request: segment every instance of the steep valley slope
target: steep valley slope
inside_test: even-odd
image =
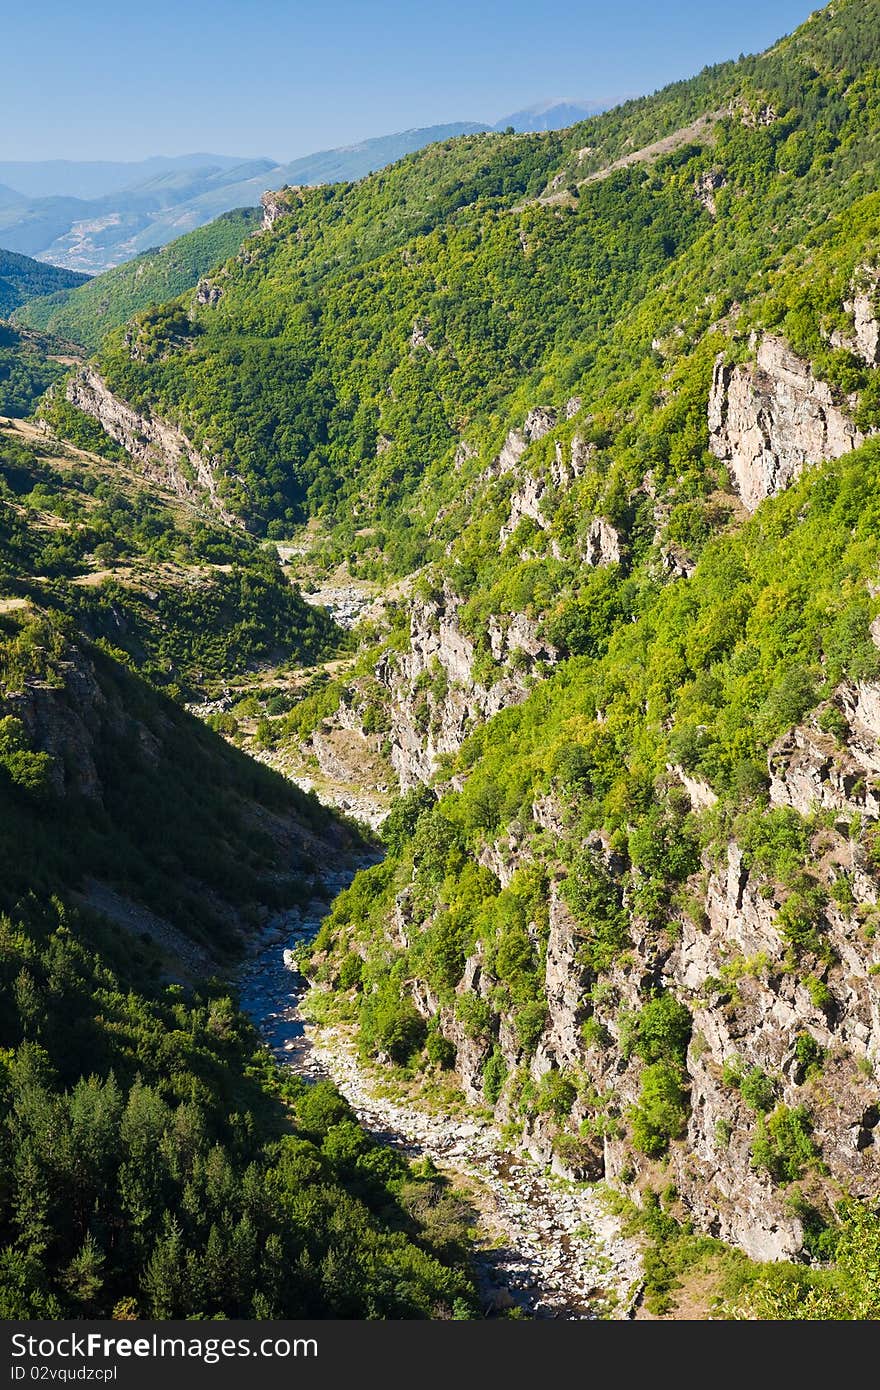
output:
[[[307,606],[254,543],[140,477],[123,460],[49,442],[36,428],[16,425],[0,430],[0,1164],[0,1314],[4,1319],[102,1317],[452,1317],[476,1312],[476,1291],[466,1253],[467,1205],[434,1170],[417,1169],[364,1134],[343,1098],[327,1083],[309,1086],[275,1066],[236,1003],[232,980],[244,953],[318,894],[328,865],[355,867],[367,848],[360,833],[186,713],[180,702],[212,672],[234,674],[267,660],[299,662],[335,649],[333,623]]]
[[[42,401],[44,429],[106,451],[267,563],[257,537],[278,545],[299,586],[354,591],[349,637],[313,635],[303,673],[241,665],[242,685],[210,719],[262,759],[392,800],[383,831],[387,854],[337,898],[310,955],[311,1011],[392,1085],[438,1098],[449,1085],[493,1120],[507,1143],[569,1181],[604,1181],[650,1241],[657,1307],[686,1266],[722,1240],[758,1262],[727,1306],[748,1317],[876,1317],[880,1234],[878,928],[880,877],[880,197],[876,192],[880,106],[880,3],[836,0],[766,54],[722,65],[560,134],[469,136],[432,147],[352,186],[282,190],[264,199],[264,230],[180,298],[137,315]],[[217,681],[176,681],[178,695],[218,694]]]

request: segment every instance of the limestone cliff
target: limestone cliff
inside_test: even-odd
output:
[[[260,230],[265,231],[271,229],[279,218],[291,212],[302,200],[302,189],[297,186],[287,186],[278,191],[268,190],[261,195],[260,201],[263,212],[263,218]]]
[[[185,433],[177,426],[158,417],[139,412],[115,395],[93,367],[86,365],[73,374],[67,382],[66,398],[73,405],[96,420],[109,437],[124,448],[141,467],[146,476],[188,499],[206,502],[230,525],[237,520],[223,505],[217,486],[218,459],[199,452]]]
[[[763,875],[733,838],[716,858],[708,851],[687,886],[687,905],[674,913],[671,927],[660,930],[637,914],[632,873],[598,831],[589,835],[584,847],[614,882],[630,917],[630,946],[598,982],[584,963],[585,930],[567,905],[560,872],[549,883],[549,924],[542,948],[546,1024],[536,1049],[527,1052],[504,1016],[493,1034],[474,1038],[453,1007],[439,1005],[420,980],[413,983],[413,1000],[426,1017],[439,1010],[440,1027],[456,1048],[456,1065],[466,1097],[485,1104],[484,1069],[493,1049],[500,1051],[508,1076],[496,1107],[498,1119],[518,1126],[521,1146],[541,1162],[568,1176],[605,1179],[638,1194],[638,1182],[653,1166],[633,1150],[626,1120],[639,1102],[642,1065],[625,1039],[628,1025],[652,990],[663,989],[685,1004],[693,1020],[686,1061],[687,1131],[671,1147],[661,1181],[674,1184],[696,1225],[762,1259],[798,1258],[805,1237],[804,1212],[811,1203],[832,1203],[841,1190],[880,1197],[878,1070],[880,1066],[880,942],[874,935],[878,896],[877,874],[850,829],[850,817],[873,825],[880,816],[880,683],[843,685],[829,703],[771,748],[768,761],[771,806],[794,808],[805,817],[831,812],[812,832],[806,870],[817,892],[820,949],[794,951],[786,907],[791,891]],[[794,1199],[793,1190],[754,1161],[754,1144],[766,1111],[804,1112],[820,1163]],[[551,795],[534,803],[533,827],[517,825],[481,852],[480,861],[505,887],[534,854],[534,834],[546,830],[554,840],[569,833],[562,808]],[[535,1082],[551,1070],[578,1082],[576,1096],[566,1117],[522,1112],[515,1098],[524,1067]],[[497,987],[479,943],[467,961],[456,995],[473,993],[489,1004]],[[672,768],[697,810],[714,805],[715,795],[701,779]],[[397,904],[396,942],[409,945],[417,932],[406,895]],[[768,1095],[758,1104],[737,1080],[746,1073],[764,1077]],[[822,733],[823,710],[834,705],[837,735]]]
[[[441,590],[430,596],[414,597],[411,609],[409,651],[383,658],[375,674],[388,693],[390,757],[403,791],[433,775],[439,754],[457,751],[470,731],[503,708],[523,701],[530,686],[530,674],[542,663],[555,661],[556,651],[539,636],[537,623],[520,613],[492,619],[486,631],[493,659],[500,664],[517,653],[515,667],[500,671],[494,683],[486,684],[474,675],[478,649],[472,637],[462,629],[460,614],[464,601],[446,582]]]
[[[761,501],[784,490],[810,465],[837,458],[861,445],[865,439],[845,412],[835,404],[829,386],[814,377],[808,363],[796,356],[782,339],[768,335],[758,339],[753,335],[751,343],[755,361],[729,366],[721,354],[716,361],[708,407],[709,444],[713,455],[728,467],[735,488],[748,511],[754,511]]]
[[[850,285],[850,297],[844,301],[843,309],[852,321],[852,332],[835,329],[830,335],[830,343],[834,347],[846,349],[863,360],[870,367],[880,365],[880,284],[880,269],[866,263],[857,269]]]

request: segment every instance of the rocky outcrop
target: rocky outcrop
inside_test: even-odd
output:
[[[594,517],[587,534],[583,557],[586,564],[593,567],[619,563],[622,558],[621,538],[619,532],[608,521],[601,517]]]
[[[202,277],[198,281],[195,292],[195,301],[197,305],[202,306],[212,307],[219,303],[223,293],[222,287],[209,277]]]
[[[766,498],[782,492],[810,465],[839,457],[862,444],[865,438],[833,400],[829,386],[814,377],[808,364],[796,356],[780,338],[765,335],[759,342],[753,337],[754,363],[727,365],[722,354],[716,361],[708,409],[710,450],[729,470],[735,487],[747,509],[753,511]]]
[[[541,530],[548,531],[552,525],[552,510],[555,499],[569,490],[584,473],[595,452],[595,447],[577,433],[569,446],[557,440],[553,457],[545,471],[538,474],[527,472],[521,482],[517,483],[511,496],[509,517],[500,529],[499,538],[502,544],[509,540],[524,517],[532,520]],[[605,555],[617,549],[616,559],[620,559],[618,535],[606,520],[597,517],[591,525],[583,559],[589,565],[612,562]],[[511,431],[497,463],[505,456],[505,450],[517,451],[522,435]],[[555,558],[561,558],[561,553],[555,540],[551,540],[550,549]],[[580,401],[573,397],[568,406],[580,406]],[[546,423],[549,417],[545,414],[538,427]],[[511,471],[506,464],[501,471]]]
[[[260,199],[263,215],[260,231],[270,230],[281,217],[290,213],[302,202],[302,189],[298,186],[289,186],[277,191],[268,190],[262,194]]]
[[[695,181],[694,189],[697,199],[713,218],[717,216],[717,208],[714,194],[726,185],[726,179],[721,171],[716,169],[708,169],[698,175]]]
[[[674,764],[667,764],[667,770],[673,774],[681,784],[688,795],[693,810],[701,810],[709,808],[718,803],[718,797],[707,782],[687,772],[679,766]]]
[[[140,466],[145,476],[185,498],[209,503],[228,524],[237,520],[223,505],[218,492],[216,474],[220,463],[216,457],[204,457],[179,427],[160,418],[140,413],[115,395],[93,367],[85,366],[71,376],[66,386],[66,399],[73,405],[96,420],[111,439],[122,447]]]
[[[428,326],[417,319],[413,321],[413,326],[410,338],[410,347],[414,350],[425,349],[429,354],[433,354],[435,350],[427,338]]]
[[[7,694],[0,707],[0,712],[13,715],[23,723],[30,748],[35,752],[50,755],[49,783],[53,796],[83,798],[91,802],[102,803],[102,787],[96,760],[96,744],[108,726],[117,736],[123,727],[118,712],[108,704],[91,663],[71,652],[70,659],[62,663],[63,684],[33,683],[19,692]]]
[[[538,406],[532,409],[527,415],[521,429],[510,429],[501,448],[484,477],[498,477],[516,468],[530,444],[542,438],[554,428],[557,422],[557,412],[551,408]]]
[[[877,306],[880,272],[873,270],[866,286],[855,291],[852,301],[845,306],[852,312],[854,323],[854,337],[856,350],[870,367],[880,364],[880,323]]]
[[[837,690],[833,701],[823,706],[805,723],[793,728],[769,749],[770,799],[772,804],[791,807],[807,818],[819,810],[834,811],[846,816],[863,815],[873,820],[880,816],[880,684],[864,681],[853,684],[846,683]],[[845,739],[822,730],[823,714],[829,711],[843,719],[847,730]]]
[[[847,349],[861,358],[870,367],[880,366],[880,320],[878,316],[880,300],[880,269],[867,265],[858,268],[853,278],[850,298],[844,301],[844,311],[851,316],[853,326],[851,334],[835,330],[830,337],[832,346]]]
[[[475,642],[462,628],[459,615],[464,602],[446,582],[441,592],[412,599],[409,652],[382,658],[375,675],[389,693],[390,757],[403,791],[432,777],[439,754],[456,752],[474,727],[508,706],[522,702],[529,688],[528,674],[539,663],[554,661],[557,652],[539,636],[536,624],[521,613],[492,619],[489,629],[490,649],[499,662],[516,653],[522,654],[515,670],[501,671],[498,679],[488,686],[473,676],[478,651]]]

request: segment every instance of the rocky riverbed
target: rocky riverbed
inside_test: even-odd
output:
[[[335,1031],[306,1024],[299,1007],[309,985],[295,970],[293,948],[314,935],[333,895],[348,885],[350,874],[326,875],[321,894],[305,905],[271,920],[239,978],[241,1007],[259,1028],[268,1047],[278,1059],[308,1078],[331,1077],[367,1131],[413,1157],[428,1157],[454,1180],[465,1181],[480,1219],[479,1279],[486,1313],[518,1306],[527,1317],[578,1319],[629,1316],[642,1282],[637,1244],[623,1237],[596,1188],[548,1176],[528,1159],[505,1148],[496,1130],[481,1117],[449,1118],[382,1095],[359,1066],[351,1043]]]

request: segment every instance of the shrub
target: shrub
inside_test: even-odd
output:
[[[545,1029],[547,1020],[547,1008],[545,999],[541,998],[529,1002],[519,1009],[514,1018],[514,1026],[518,1039],[525,1050],[534,1051]]]
[[[490,1106],[494,1106],[498,1101],[508,1073],[508,1069],[500,1049],[496,1046],[485,1063],[482,1076],[483,1091],[486,1101]]]
[[[751,1151],[752,1166],[757,1170],[764,1170],[776,1184],[793,1182],[800,1178],[807,1167],[814,1166],[819,1158],[819,1151],[812,1137],[812,1124],[806,1106],[793,1108],[780,1104],[775,1111],[767,1117],[759,1116]]]
[[[539,1083],[535,1100],[535,1108],[540,1113],[549,1113],[559,1121],[569,1115],[577,1097],[577,1091],[573,1082],[556,1068],[543,1074]]]
[[[744,1101],[749,1108],[758,1113],[765,1113],[771,1111],[775,1103],[776,1097],[776,1085],[773,1079],[759,1066],[754,1066],[743,1074],[739,1084],[740,1092]]]
[[[401,995],[394,981],[386,980],[376,992],[364,996],[361,1007],[360,1022],[360,1038],[364,1050],[374,1055],[385,1052],[395,1063],[403,1064],[423,1046],[427,1027],[408,995]]]
[[[680,1069],[663,1060],[643,1068],[639,1101],[629,1114],[633,1144],[642,1153],[649,1157],[661,1157],[667,1150],[671,1140],[681,1137],[686,1126],[688,1111],[688,1092]]]
[[[627,1057],[635,1052],[647,1065],[663,1060],[684,1065],[693,1020],[687,1007],[672,994],[667,992],[650,999],[636,1016],[628,1019],[623,1030],[622,1049]]]
[[[456,1049],[454,1044],[435,1028],[428,1032],[426,1044],[426,1052],[429,1061],[444,1070],[453,1069],[456,1059]]]
[[[344,991],[359,986],[362,978],[363,961],[357,953],[350,951],[344,957],[340,967],[339,976],[339,985]]]

